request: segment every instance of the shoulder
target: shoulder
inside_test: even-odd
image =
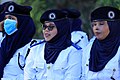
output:
[[[96,37],[92,37],[89,42],[87,46],[87,47],[92,46],[93,42],[95,41]]]
[[[85,48],[83,50],[85,53],[90,50],[96,37],[92,37]]]
[[[94,42],[94,41],[96,38],[94,35],[90,40],[90,42]]]
[[[120,55],[120,45],[118,48],[118,52]]]
[[[88,37],[86,33],[82,31],[73,31],[71,34],[71,39],[74,43],[80,41],[78,40],[82,41],[80,40],[84,40],[88,41]]]
[[[73,31],[71,34],[73,38],[74,36],[77,37],[77,36],[80,37],[84,37],[88,35],[84,32],[82,31]]]
[[[39,46],[44,44],[45,42],[45,40],[36,40],[32,42],[30,46],[30,48],[31,48],[35,47],[39,45]]]

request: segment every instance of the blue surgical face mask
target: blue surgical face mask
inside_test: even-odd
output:
[[[10,35],[17,31],[18,30],[16,24],[17,26],[17,21],[15,20],[10,19],[6,19],[4,22],[4,29],[7,34]]]

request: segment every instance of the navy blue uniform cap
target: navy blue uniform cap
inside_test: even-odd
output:
[[[81,15],[80,11],[76,9],[71,9],[67,8],[65,9],[61,9],[65,12],[66,12],[68,18],[79,18]]]
[[[0,13],[3,12],[4,9],[2,5],[0,3]]]
[[[16,3],[12,1],[9,1],[2,4],[4,6],[4,10],[5,14],[15,14],[26,15],[30,15],[30,10],[31,12],[32,8],[31,6],[24,6],[17,4]]]
[[[108,6],[102,6],[104,7],[100,7],[94,10],[91,14],[91,21],[98,20],[119,20],[120,18],[120,10],[116,8]]]
[[[43,13],[40,18],[40,22],[44,24],[45,21],[54,21],[66,18],[66,13],[64,11],[56,9],[50,9],[52,10],[48,10]]]

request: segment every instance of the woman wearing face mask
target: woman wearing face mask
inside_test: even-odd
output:
[[[23,80],[23,70],[25,63],[25,57],[28,49],[29,43],[32,39],[32,38],[35,33],[35,26],[33,21],[31,17],[30,16],[30,11],[33,9],[29,6],[24,6],[16,4],[15,2],[9,1],[10,2],[6,2],[2,4],[4,6],[4,10],[3,13],[5,14],[5,18],[3,19],[5,19],[3,23],[3,27],[4,31],[3,32],[6,36],[2,42],[1,44],[0,53],[0,78],[7,80],[9,79],[13,80],[17,79],[15,80]]]
[[[81,58],[81,54],[82,53],[78,52],[82,50],[77,50],[74,43],[74,46],[71,40],[71,35],[70,28],[71,24],[68,18],[66,18],[66,14],[60,10],[54,9],[51,10],[48,10],[43,13],[40,19],[40,20],[43,25],[43,35],[45,40],[44,41],[37,44],[38,45],[33,45],[31,48],[30,54],[28,56],[24,70],[24,80],[44,80],[79,80],[81,75]]]
[[[120,10],[119,10],[116,8],[108,6],[104,6],[96,9],[91,13],[91,19],[92,27],[95,37],[95,39],[90,41],[90,42],[86,48],[83,53],[83,64],[84,62],[83,69],[83,80],[85,79],[86,80],[120,80]]]

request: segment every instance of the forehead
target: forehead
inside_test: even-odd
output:
[[[105,20],[96,20],[92,21],[92,23],[101,22],[108,22]]]
[[[8,16],[14,17],[16,16],[11,15],[7,14],[9,15],[5,15],[5,17],[10,17]]]
[[[55,25],[55,23],[54,22],[46,21],[45,20],[44,24],[49,25]]]
[[[7,14],[9,15],[5,15],[6,19],[8,17],[16,17],[12,15]]]
[[[16,19],[18,18],[13,15],[5,15],[5,18],[9,18]]]

